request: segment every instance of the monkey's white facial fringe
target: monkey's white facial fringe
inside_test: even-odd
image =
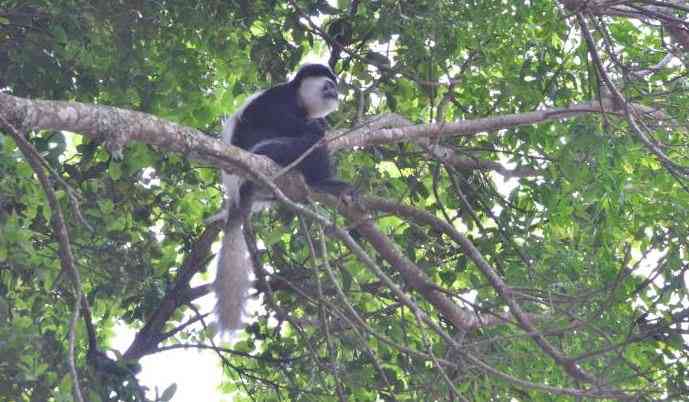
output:
[[[308,77],[303,80],[299,89],[299,97],[304,107],[308,114],[308,117],[312,119],[317,118],[321,118],[326,116],[337,109],[338,105],[338,98],[327,98],[323,96],[323,89],[327,81],[331,81],[330,78],[324,77]]]

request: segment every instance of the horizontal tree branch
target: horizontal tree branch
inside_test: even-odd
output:
[[[562,108],[555,108],[530,112],[503,115],[476,119],[451,122],[424,124],[401,127],[382,128],[366,125],[345,135],[339,136],[330,141],[328,147],[333,150],[371,145],[389,144],[408,141],[418,142],[428,138],[459,136],[472,136],[479,133],[512,128],[558,120],[565,120],[584,115],[604,113],[623,115],[622,110],[609,100],[605,100],[581,103]],[[630,105],[641,114],[652,114],[657,118],[662,118],[664,114],[654,109],[639,105]]]
[[[20,127],[34,130],[49,129],[71,131],[105,143],[108,148],[116,152],[132,141],[153,145],[163,150],[181,153],[186,156],[218,167],[227,171],[241,170],[240,174],[257,178],[273,176],[281,170],[267,158],[250,153],[234,146],[225,144],[221,141],[195,129],[179,125],[148,114],[106,106],[84,104],[76,102],[33,100],[0,94],[0,110],[7,119]],[[420,140],[442,136],[468,136],[490,131],[571,118],[594,113],[624,114],[611,100],[601,101],[593,101],[559,108],[461,121],[406,126],[408,120],[391,114],[374,119],[362,127],[346,132],[338,131],[328,144],[330,150]],[[654,109],[638,105],[630,105],[639,114],[653,114],[657,118],[662,118],[664,114]],[[293,194],[303,194],[304,189],[297,186]]]
[[[227,144],[200,131],[187,127],[144,113],[107,106],[61,101],[32,100],[0,93],[0,112],[12,123],[24,129],[37,130],[45,129],[64,130],[80,134],[97,141],[104,141],[107,147],[115,151],[132,142],[139,142],[155,146],[163,150],[177,152],[194,159],[208,163],[229,171],[235,171],[239,168],[247,172],[256,169],[269,173],[272,163],[267,159]]]
[[[103,141],[108,149],[116,155],[126,145],[132,142],[138,142],[154,146],[162,150],[180,153],[189,158],[265,183],[280,172],[281,168],[267,157],[256,155],[221,141],[195,129],[164,120],[152,115],[108,106],[93,105],[76,102],[33,100],[0,93],[0,111],[7,121],[22,129],[37,130],[49,129],[69,131],[83,135],[97,141]],[[301,200],[306,192],[305,184],[298,175],[288,174],[277,179],[278,186],[291,198]],[[6,129],[5,125],[0,120],[0,129]]]

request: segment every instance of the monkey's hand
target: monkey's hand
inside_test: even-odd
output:
[[[324,133],[327,129],[328,128],[327,121],[323,118],[318,118],[316,119],[311,119],[306,121],[306,127],[308,132],[315,132]]]
[[[311,188],[316,191],[330,194],[338,198],[339,201],[347,205],[354,205],[361,208],[359,192],[357,188],[346,182],[335,179],[327,179],[319,182],[311,184]]]
[[[360,208],[362,207],[361,198],[361,194],[357,187],[351,185],[347,185],[347,187],[342,190],[338,195],[338,199],[343,203],[347,205],[354,206]]]

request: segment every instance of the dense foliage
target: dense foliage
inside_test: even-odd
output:
[[[261,306],[236,344],[218,345],[212,317],[194,307],[194,300],[210,292],[208,285],[190,288],[189,279],[200,276],[208,284],[209,248],[221,229],[203,222],[221,208],[222,194],[215,165],[139,142],[128,145],[121,160],[112,157],[99,139],[64,130],[29,128],[8,118],[6,102],[0,107],[0,400],[37,401],[78,399],[73,385],[78,378],[82,396],[89,400],[146,400],[135,379],[139,359],[167,345],[187,344],[215,348],[222,357],[227,393],[236,391],[238,400],[442,400],[452,401],[596,399],[689,400],[687,331],[689,327],[689,162],[687,122],[689,111],[689,8],[680,1],[431,0],[325,1],[0,1],[0,92],[22,98],[76,101],[145,112],[217,136],[219,121],[257,90],[283,81],[306,59],[325,58],[342,77],[343,103],[329,122],[345,142],[350,129],[371,123],[367,136],[381,140],[338,145],[339,176],[357,185],[373,227],[358,229],[351,215],[320,204],[308,207],[346,230],[338,232],[283,206],[253,219],[260,246],[257,290]],[[125,322],[140,331],[134,345],[122,356],[106,355],[116,322]],[[68,258],[58,235],[60,218],[66,225],[72,257]],[[477,130],[454,129],[450,122],[487,121]],[[377,124],[395,127],[402,136],[391,139]],[[80,319],[70,331],[74,308],[80,304]],[[49,203],[51,188],[64,217]],[[70,258],[81,276],[78,281],[68,269]],[[361,248],[346,242],[347,232]],[[172,387],[158,399],[172,398]],[[69,340],[76,337],[71,359]]]

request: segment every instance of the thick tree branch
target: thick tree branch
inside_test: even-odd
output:
[[[137,359],[156,350],[157,344],[165,338],[163,331],[164,325],[178,307],[189,302],[189,295],[193,289],[189,288],[189,283],[193,276],[203,268],[209,257],[211,246],[220,232],[222,226],[219,222],[207,227],[195,243],[191,252],[185,259],[179,271],[175,284],[165,295],[155,311],[141,330],[137,333],[133,342],[124,354],[124,359]]]
[[[33,100],[0,94],[0,111],[9,122],[35,130],[47,129],[64,130],[81,134],[95,140],[104,141],[108,147],[117,151],[131,142],[139,142],[155,146],[167,151],[178,152],[188,157],[208,163],[229,171],[240,169],[249,172],[257,169],[269,175],[272,165],[270,160],[247,152],[237,147],[228,145],[197,130],[164,120],[148,114],[113,107],[85,104],[76,102]]]
[[[572,105],[564,108],[558,108],[469,120],[441,123],[424,124],[404,127],[380,128],[365,126],[355,130],[345,136],[340,136],[329,141],[329,149],[333,150],[371,145],[388,144],[407,141],[421,141],[427,138],[462,136],[472,136],[479,133],[512,128],[558,120],[565,120],[584,115],[596,113],[605,113],[622,115],[623,111],[612,102],[606,99],[600,102],[596,101]],[[639,105],[631,105],[634,110],[641,114],[652,114],[657,118],[662,118],[664,114],[654,109]]]
[[[181,153],[189,158],[207,163],[224,170],[238,173],[265,184],[280,172],[280,167],[268,158],[250,153],[234,146],[226,144],[197,130],[164,120],[148,114],[106,106],[92,105],[74,102],[33,100],[0,94],[0,112],[8,122],[35,130],[47,129],[64,130],[81,134],[98,141],[104,141],[107,147],[116,153],[121,151],[123,146],[132,142],[139,142],[155,146],[163,150]],[[302,199],[307,190],[302,179],[296,174],[289,174],[280,177],[277,181],[289,197],[297,200]],[[6,124],[0,124],[1,130]]]
[[[681,20],[673,15],[676,12],[689,12],[687,6],[678,1],[668,1],[664,2],[656,1],[647,1],[645,5],[643,3],[630,5],[621,2],[605,0],[560,0],[560,3],[569,11],[575,13],[585,13],[598,16],[622,17],[643,20],[654,20],[659,22],[663,26],[670,36],[681,48],[685,52],[689,53],[689,22]]]
[[[447,223],[422,210],[391,203],[381,199],[368,198],[367,205],[376,209],[383,209],[400,215],[413,216],[415,220],[426,222],[441,230],[445,233],[464,249],[465,253],[483,273],[496,291],[507,304],[511,312],[521,326],[541,349],[553,358],[570,375],[580,381],[595,383],[595,378],[581,369],[572,359],[566,356],[547,340],[533,324],[530,316],[523,311],[521,307],[511,295],[511,290],[498,274],[483,258],[471,241]],[[455,321],[458,317],[452,314],[455,310],[443,311],[445,306],[441,299],[434,302],[433,290],[427,288],[427,282],[423,279],[424,275],[384,238],[369,221],[365,221],[356,227],[374,246],[396,269],[401,270],[402,275],[418,290],[423,294],[456,325]],[[361,216],[353,208],[339,208],[343,214],[355,222],[361,220]],[[461,319],[460,324],[466,325],[465,321]]]
[[[183,126],[143,113],[105,106],[90,105],[74,102],[32,100],[0,94],[0,110],[10,122],[17,122],[33,129],[52,129],[76,132],[97,140],[103,140],[112,148],[119,149],[126,144],[135,141],[155,146],[167,151],[179,152],[191,158],[208,163],[228,171],[242,170],[244,175],[259,179],[274,175],[281,170],[267,158],[249,153],[237,147],[228,145],[197,130]],[[470,136],[479,133],[557,120],[563,120],[594,113],[610,113],[623,115],[624,111],[609,100],[603,100],[572,105],[564,108],[558,108],[462,121],[404,126],[405,120],[394,115],[386,115],[378,121],[374,121],[348,133],[336,132],[336,136],[327,142],[331,150],[381,144],[388,144],[406,141],[419,141],[440,136]],[[637,114],[652,114],[657,118],[663,118],[662,112],[641,105],[629,105]],[[304,189],[296,186],[294,194],[303,194]]]
[[[504,379],[517,386],[524,388],[540,389],[555,394],[564,394],[581,396],[585,395],[592,398],[612,398],[626,400],[631,398],[631,396],[617,389],[602,386],[595,384],[594,390],[581,390],[563,389],[531,383],[513,377],[497,370],[463,349],[463,346],[453,339],[411,300],[376,264],[345,230],[329,225],[330,230],[333,236],[343,241],[362,261],[368,267],[379,277],[383,280],[404,305],[410,307],[413,313],[437,333],[450,345],[454,347],[470,362],[476,365],[483,371],[500,378]],[[324,196],[320,199],[333,207],[339,205],[343,208],[338,208],[345,216],[357,222],[361,221],[360,211],[337,203],[332,197]],[[370,242],[372,238],[366,233],[361,232]],[[445,364],[444,360],[436,359],[441,363]],[[361,224],[356,228],[361,230]],[[580,375],[574,374],[575,379]],[[399,269],[399,264],[394,266]],[[585,377],[591,377],[587,373]],[[538,337],[538,332],[534,331]],[[419,352],[411,351],[416,354]]]

